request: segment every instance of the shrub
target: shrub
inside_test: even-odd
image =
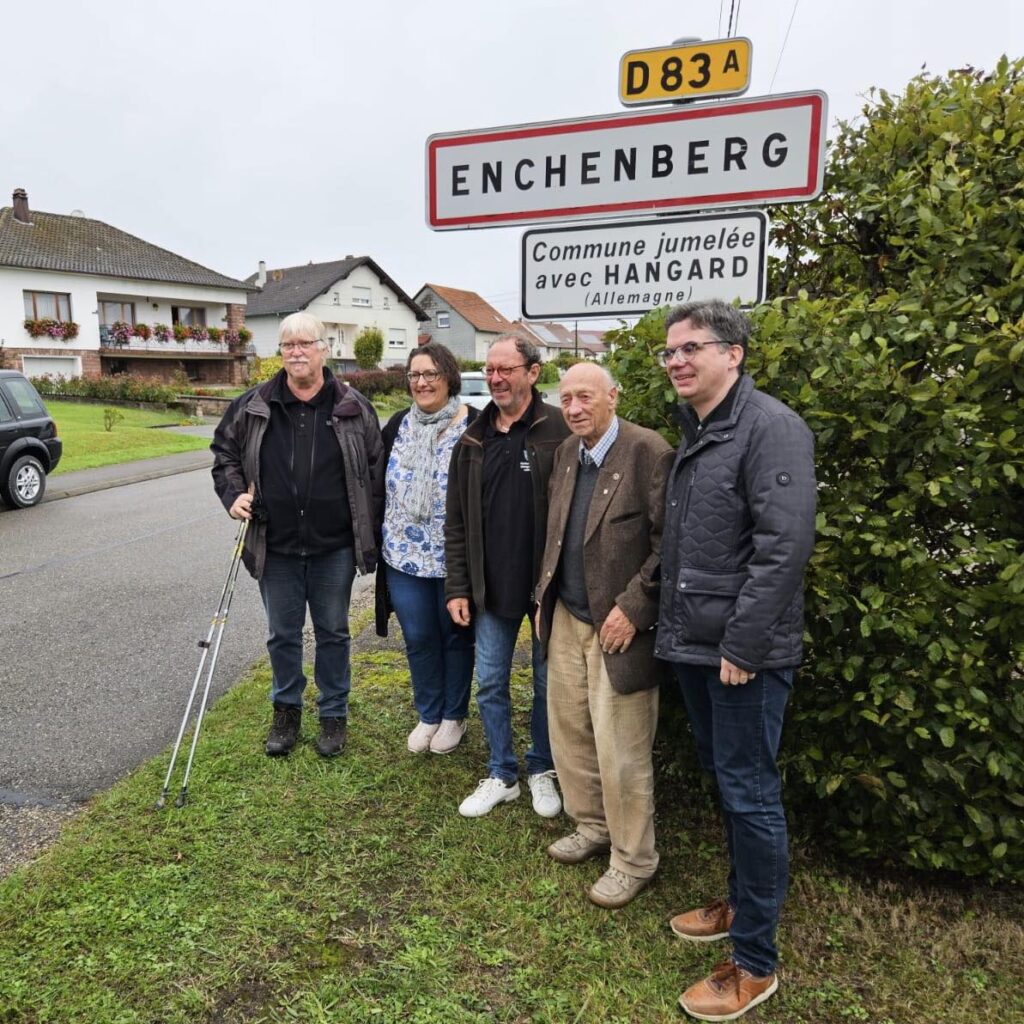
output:
[[[248,375],[248,384],[252,386],[267,381],[277,374],[283,367],[283,361],[280,355],[275,356],[263,357],[256,356],[252,359]]]
[[[1003,60],[989,78],[970,71],[913,79],[902,98],[881,92],[865,107],[863,121],[838,126],[822,196],[812,203],[775,208],[773,236],[784,256],[771,267],[779,298],[753,311],[755,332],[747,367],[759,385],[801,413],[816,436],[819,489],[818,542],[807,573],[808,655],[793,696],[783,755],[790,803],[850,855],[996,878],[1024,880],[1024,487],[1024,227],[1017,212],[1021,170],[1006,148],[1024,134],[1024,62]],[[608,367],[625,385],[619,411],[674,438],[674,395],[651,353],[664,339],[660,310],[614,335],[623,347],[608,359]]]
[[[458,358],[457,363],[461,372],[478,372],[483,370],[484,362],[477,360]]]
[[[549,361],[541,364],[541,371],[538,380],[538,384],[557,384],[560,378],[558,367],[554,362]]]
[[[118,409],[111,407],[107,407],[103,409],[103,419],[105,432],[111,432],[116,424],[124,419],[124,415]]]
[[[553,359],[554,364],[561,370],[565,370],[577,363],[585,361],[583,357],[576,354],[572,351],[560,351]]]
[[[32,383],[41,394],[53,397],[78,397],[102,400],[117,400],[137,402],[167,403],[174,402],[177,391],[161,379],[124,374],[95,378],[69,378],[46,375],[32,378]]]
[[[404,367],[394,367],[384,370],[358,371],[342,375],[342,379],[368,398],[370,398],[396,390],[406,391],[406,384]]]
[[[382,331],[378,327],[372,326],[363,329],[356,338],[354,344],[354,352],[357,365],[363,370],[374,370],[382,360],[384,339]]]

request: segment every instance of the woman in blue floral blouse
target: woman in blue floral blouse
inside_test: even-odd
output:
[[[473,628],[456,626],[447,612],[444,595],[446,569],[444,551],[445,504],[450,456],[455,443],[478,411],[460,402],[461,379],[456,359],[446,347],[432,341],[411,353],[407,362],[407,382],[414,405],[393,415],[383,430],[387,466],[381,565],[377,577],[377,633],[386,637],[388,612],[395,610],[403,633],[419,722],[407,737],[410,752],[449,753],[457,747],[465,732],[474,660]]]

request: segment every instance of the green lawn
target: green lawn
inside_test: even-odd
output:
[[[63,457],[53,475],[209,447],[209,440],[152,428],[164,425],[175,425],[181,422],[180,414],[173,411],[153,412],[119,407],[117,411],[125,417],[108,432],[104,427],[104,406],[48,399],[47,406],[57,425],[63,444]]]
[[[0,1020],[6,1024],[179,1024],[427,1022],[668,1023],[682,1019],[675,1003],[680,989],[713,966],[722,949],[674,940],[665,923],[672,914],[722,891],[725,870],[721,836],[707,797],[691,782],[689,755],[662,734],[658,829],[663,862],[657,883],[622,912],[599,911],[583,895],[600,867],[556,865],[542,851],[567,825],[534,816],[527,795],[480,820],[461,819],[455,807],[482,775],[486,753],[476,717],[463,747],[448,757],[407,755],[404,736],[413,723],[404,656],[394,640],[381,648],[363,614],[355,653],[349,748],[341,758],[326,763],[314,753],[315,711],[308,706],[301,745],[289,759],[270,760],[260,752],[268,720],[266,667],[259,667],[217,704],[204,726],[187,808],[152,809],[168,762],[161,756],[98,798],[42,859],[0,883]],[[747,1018],[765,1024],[865,1021],[880,1024],[966,1024],[1024,1021],[1024,943],[1020,892],[912,879],[837,866],[798,838],[794,843],[793,885],[781,936],[782,984],[778,995]],[[513,695],[521,750],[529,702],[522,651]]]

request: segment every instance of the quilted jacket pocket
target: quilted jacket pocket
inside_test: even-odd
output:
[[[676,618],[682,624],[681,637],[685,643],[711,645],[717,645],[722,639],[738,595],[747,578],[747,572],[722,573],[686,568],[680,571],[675,587],[676,604],[678,611]]]

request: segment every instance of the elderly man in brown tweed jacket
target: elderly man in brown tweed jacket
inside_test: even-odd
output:
[[[551,858],[572,865],[610,850],[610,867],[587,892],[592,903],[612,909],[626,905],[649,883],[658,866],[653,820],[653,772],[651,752],[657,722],[659,673],[653,656],[665,484],[675,453],[657,433],[620,420],[615,414],[617,390],[608,372],[596,364],[575,364],[559,384],[562,413],[573,434],[556,451],[550,482],[546,542],[536,594],[539,636],[548,656],[548,710],[552,750],[566,809],[577,829],[547,848]]]

